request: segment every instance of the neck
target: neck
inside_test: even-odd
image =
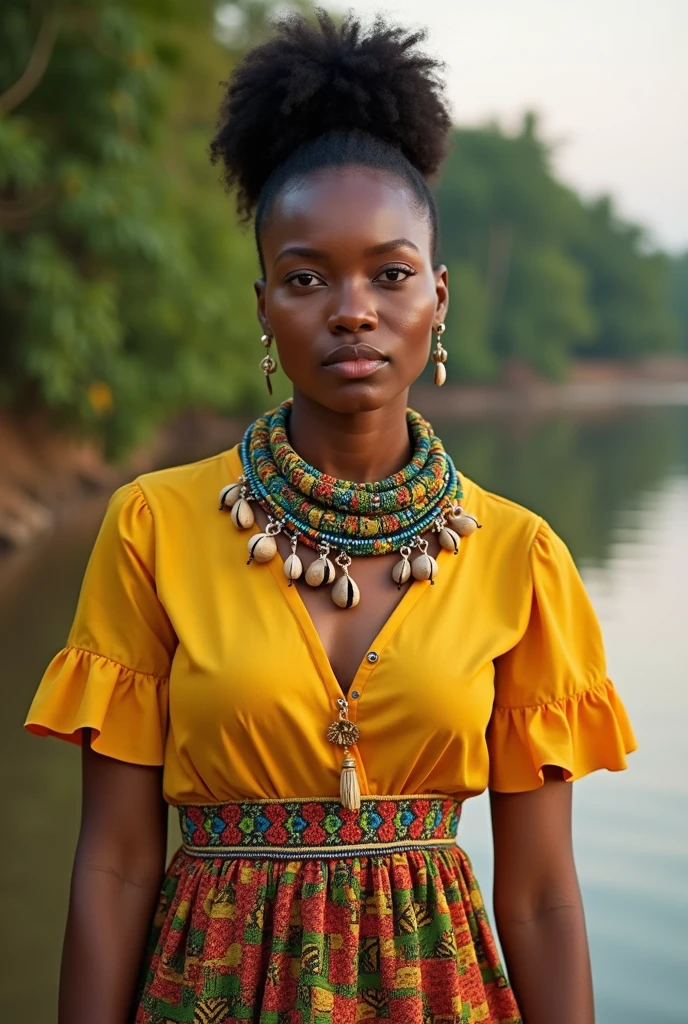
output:
[[[289,426],[290,443],[299,456],[319,470],[336,478],[363,483],[382,479],[400,470],[410,461],[412,450],[406,419],[408,396],[407,389],[383,408],[365,412],[349,413],[338,413],[319,405],[303,394],[295,391]]]

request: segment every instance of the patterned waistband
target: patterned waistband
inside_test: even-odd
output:
[[[417,849],[455,846],[462,803],[452,797],[411,795],[407,796],[362,797],[360,810],[348,810],[335,798],[303,800],[298,799],[260,800],[202,806],[178,806],[184,851],[191,856],[209,858],[277,858],[294,859],[380,855]]]

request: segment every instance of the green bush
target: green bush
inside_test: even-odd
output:
[[[23,0],[9,0],[0,13],[0,167],[0,325],[3,337],[1,401],[20,407],[44,406],[69,427],[100,432],[114,453],[145,437],[160,421],[179,410],[206,405],[227,411],[262,401],[264,385],[257,366],[262,353],[250,284],[257,269],[252,238],[237,228],[231,206],[206,156],[220,94],[219,81],[227,77],[236,54],[216,40],[215,5],[208,2],[84,0],[59,8],[55,22],[49,5],[33,17]],[[25,95],[18,97],[16,85],[38,54],[45,67]],[[267,7],[250,3],[252,32],[265,22]]]

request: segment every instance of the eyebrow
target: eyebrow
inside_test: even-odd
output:
[[[364,251],[364,255],[379,255],[402,248],[410,248],[420,253],[419,247],[409,239],[402,237],[370,247]]]
[[[420,248],[407,238],[398,238],[377,244],[364,250],[364,256],[380,255],[403,248],[410,248],[419,253]],[[317,259],[327,259],[329,253],[312,247],[295,245],[283,248],[275,259],[275,263],[287,256],[298,256]]]

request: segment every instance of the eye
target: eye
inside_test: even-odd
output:
[[[323,284],[324,282],[314,274],[309,272],[301,271],[287,277],[286,281],[301,289],[312,287],[315,284]]]
[[[375,280],[380,280],[384,283],[400,283],[410,277],[415,275],[415,271],[406,266],[390,266],[383,269]]]

